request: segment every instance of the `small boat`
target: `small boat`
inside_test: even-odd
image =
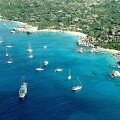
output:
[[[8,59],[7,64],[12,64],[13,62],[13,61],[11,57],[11,56],[8,55],[9,58]]]
[[[44,61],[43,65],[44,63],[44,66],[46,66],[50,63],[48,61]]]
[[[8,48],[12,48],[12,46],[10,42],[10,41],[9,39],[9,44],[5,46]]]
[[[15,30],[11,30],[11,33],[15,33]]]
[[[30,52],[28,57],[31,58],[33,58],[33,56],[32,52]]]
[[[56,68],[55,71],[56,72],[62,72],[64,70],[60,68]]]
[[[30,43],[29,44],[29,49],[28,47],[27,52],[32,52],[33,50]]]
[[[48,47],[45,45],[44,48],[45,49]]]
[[[8,57],[9,55],[7,51],[7,48],[6,51],[6,55],[4,56]]]
[[[83,48],[79,48],[77,51],[80,53],[83,53]]]
[[[74,87],[72,87],[73,92],[74,91],[77,91],[82,89],[82,85],[80,81],[80,79],[79,81],[77,76],[77,81],[79,82],[76,86],[75,84],[75,80],[74,83]]]
[[[27,31],[26,34],[28,34],[28,35],[33,33],[29,31]]]
[[[36,68],[36,71],[43,71],[44,70],[41,65],[41,61],[40,63],[40,67]]]
[[[70,80],[71,80],[72,77],[71,76],[70,70],[69,69],[69,74],[67,79]]]
[[[23,99],[26,95],[27,93],[27,83],[24,81],[23,81],[25,77],[23,75],[21,82],[22,80],[21,85],[21,86],[19,90],[19,98]]]

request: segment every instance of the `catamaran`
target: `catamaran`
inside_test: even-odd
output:
[[[8,57],[9,55],[7,51],[7,50],[6,48],[6,52],[5,56]]]
[[[9,57],[7,63],[8,64],[12,64],[13,62],[13,61],[10,55],[7,56]]]
[[[80,81],[80,79],[79,81],[77,76],[77,81],[79,82],[76,86],[75,84],[75,80],[74,83],[74,87],[72,87],[73,92],[74,91],[77,91],[82,89],[82,85]]]
[[[24,81],[22,81],[26,78],[23,76],[21,82],[21,86],[19,90],[19,98],[23,99],[27,93],[27,83]]]
[[[9,44],[5,46],[8,48],[12,48],[12,46],[10,42],[10,41],[9,39]]]
[[[33,50],[30,43],[29,44],[29,49],[28,47],[27,52],[32,52]]]
[[[70,70],[69,69],[69,74],[67,79],[70,80],[71,80],[72,77],[71,76]]]
[[[44,63],[44,66],[46,66],[50,63],[48,61],[44,61],[43,65]]]
[[[45,69],[43,69],[40,61],[40,67],[36,68],[36,71],[43,71]]]

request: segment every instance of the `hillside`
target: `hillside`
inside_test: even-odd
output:
[[[95,38],[94,45],[99,46],[106,48],[110,48],[120,50],[120,2],[117,0],[108,0],[110,1],[102,0],[31,0],[9,0],[9,2],[6,0],[0,0],[0,14],[5,18],[11,20],[15,20],[25,22],[32,25],[36,26],[40,29],[50,28],[51,29],[57,29],[66,30],[77,31],[89,34],[87,35]]]

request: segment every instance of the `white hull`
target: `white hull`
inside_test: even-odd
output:
[[[30,55],[29,58],[33,58],[33,55]]]
[[[14,29],[13,31],[12,29],[11,33],[15,33]]]
[[[71,89],[74,91],[77,91],[82,89],[82,86],[75,86]]]
[[[44,49],[48,48],[46,47],[48,46],[44,46]]]
[[[12,64],[14,62],[11,61],[7,61],[7,64]]]
[[[8,57],[9,56],[6,52],[6,57]]]
[[[41,68],[36,68],[36,71],[43,71],[45,69]]]
[[[71,80],[72,77],[70,76],[68,76],[68,80]]]
[[[12,47],[11,45],[9,45],[5,47],[9,48],[13,48]]]
[[[54,71],[56,72],[62,72],[64,70],[60,68],[59,68]]]
[[[44,66],[47,66],[49,64],[48,61],[44,61]]]

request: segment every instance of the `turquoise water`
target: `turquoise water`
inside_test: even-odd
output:
[[[111,57],[111,54],[105,53],[96,54],[92,53],[88,53],[80,54],[75,51],[77,47],[75,43],[78,38],[71,35],[66,34],[62,33],[42,33],[28,35],[24,33],[19,33],[11,34],[10,30],[18,25],[14,23],[9,23],[5,26],[0,22],[0,35],[4,40],[4,44],[0,46],[0,120],[120,120],[120,92],[119,79],[111,79],[108,77],[108,73],[114,70],[107,65],[111,64],[115,65],[116,61]],[[25,74],[28,84],[28,93],[25,99],[21,102],[18,98],[18,93],[20,86],[21,78]],[[9,40],[10,39],[13,46],[9,51],[13,59],[13,65],[7,65],[6,62],[7,60],[5,56],[6,46]],[[77,92],[73,92],[71,89],[78,74],[83,85],[82,91]],[[45,59],[49,61],[49,64],[42,73],[35,72],[35,68],[39,66],[39,62],[45,60]],[[34,59],[29,59],[26,51],[28,47],[28,43],[32,44]],[[55,73],[54,70],[57,66],[63,68],[63,72],[59,73]],[[67,80],[68,72],[69,68],[71,70],[72,80],[70,81]],[[91,71],[96,71],[94,76],[88,76],[93,72]],[[44,44],[49,47],[45,50],[43,48]]]

